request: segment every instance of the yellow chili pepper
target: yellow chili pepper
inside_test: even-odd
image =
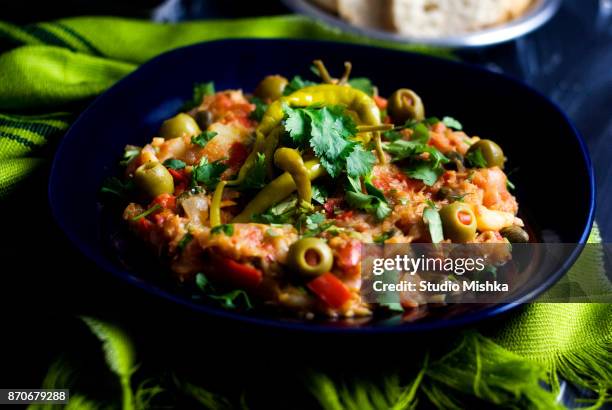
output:
[[[213,227],[221,225],[221,207],[222,199],[224,188],[228,181],[220,181],[217,185],[212,198],[210,209],[210,226]]]
[[[250,201],[240,214],[233,218],[232,223],[244,223],[249,222],[254,214],[258,214],[264,212],[270,207],[278,203],[293,193],[297,188],[295,181],[290,173],[285,172],[267,185]],[[324,167],[320,164],[318,160],[311,160],[304,163],[305,168],[309,171],[309,178],[311,181],[326,174]]]
[[[275,151],[274,158],[275,164],[282,170],[287,172],[291,175],[296,186],[300,203],[310,204],[312,196],[310,174],[303,161],[302,157],[298,151],[294,149],[283,147]]]

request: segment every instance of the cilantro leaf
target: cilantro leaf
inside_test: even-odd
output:
[[[124,150],[124,154],[120,163],[121,166],[127,166],[130,161],[140,154],[141,150],[141,148],[136,146],[131,145],[127,145]]]
[[[215,94],[215,87],[214,82],[207,82],[205,83],[198,83],[194,84],[193,89],[193,93],[192,100],[186,102],[183,106],[183,110],[186,111],[198,106],[202,103],[203,98],[206,96]]]
[[[431,206],[424,209],[423,216],[424,221],[427,225],[429,229],[430,235],[433,243],[439,243],[444,240],[443,230],[442,226],[442,222],[439,214],[436,208]]]
[[[482,153],[481,149],[479,148],[467,153],[465,159],[469,166],[475,168],[486,168],[488,164]]]
[[[166,168],[177,170],[180,170],[185,168],[186,167],[186,163],[181,160],[180,160],[172,158],[164,161],[163,164]]]
[[[443,171],[439,168],[434,167],[432,163],[421,161],[422,162],[417,162],[411,165],[405,169],[406,174],[414,179],[422,180],[425,185],[430,186],[434,185],[437,180]]]
[[[325,203],[329,195],[327,191],[323,186],[319,185],[312,185],[312,200],[322,205]]]
[[[394,141],[399,140],[403,138],[403,136],[400,132],[393,130],[389,130],[391,131],[386,131],[382,133],[382,137],[387,140],[390,141]]]
[[[457,130],[462,130],[463,128],[462,124],[460,122],[453,118],[448,116],[446,116],[442,119],[442,123],[446,126]]]
[[[257,157],[255,162],[249,170],[247,175],[240,185],[240,189],[262,189],[266,184],[266,167],[265,154],[261,153],[257,153]]]
[[[283,92],[283,95],[287,96],[298,90],[309,86],[316,85],[316,83],[314,82],[302,79],[299,75],[293,77],[289,83],[285,88]]]
[[[370,96],[374,95],[374,86],[371,81],[370,79],[363,77],[357,77],[349,80],[348,84],[352,87],[362,91]]]
[[[250,102],[255,105],[255,110],[252,111],[249,116],[252,119],[257,121],[261,121],[268,107],[268,106],[264,101],[259,98],[255,97],[252,97]]]
[[[297,199],[295,195],[271,207],[263,213],[253,215],[252,218],[255,222],[273,224],[284,224],[292,222],[297,208]]]
[[[198,145],[201,147],[205,147],[207,143],[215,137],[218,133],[214,131],[206,131],[198,135],[191,138],[191,143],[194,144]]]
[[[380,235],[374,237],[373,239],[374,243],[381,244],[382,244],[387,240],[394,236],[396,230],[392,229],[391,230],[384,232]]]
[[[391,210],[382,192],[371,183],[367,177],[364,183],[367,193],[362,192],[358,178],[349,177],[349,186],[345,197],[348,204],[355,209],[359,209],[374,215],[380,220],[381,220],[388,216]]]
[[[244,290],[235,290],[225,293],[219,293],[203,273],[197,273],[195,280],[196,285],[200,290],[203,293],[210,299],[219,302],[221,306],[227,309],[236,309],[238,308],[251,309],[252,305],[248,295]]]
[[[305,143],[310,133],[310,128],[309,119],[306,113],[303,109],[294,109],[286,105],[283,108],[287,116],[284,122],[285,129],[288,131],[289,135],[295,143],[299,145]]]
[[[224,224],[213,227],[210,232],[213,235],[222,233],[226,235],[227,236],[232,236],[234,232],[234,226],[231,224]]]
[[[353,150],[349,155],[346,160],[346,169],[349,176],[355,177],[369,175],[376,161],[376,158],[372,152],[364,150],[361,145],[356,145]]]
[[[192,173],[192,186],[196,186],[200,183],[209,189],[213,189],[220,180],[220,176],[227,168],[227,166],[219,161],[209,163],[207,158],[203,157],[198,165],[193,168]]]

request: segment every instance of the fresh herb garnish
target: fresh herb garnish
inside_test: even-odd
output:
[[[390,141],[394,141],[399,140],[403,138],[403,134],[398,131],[394,130],[389,130],[391,131],[386,131],[382,133],[382,136],[385,140]]]
[[[487,168],[487,162],[482,153],[481,149],[478,148],[474,150],[467,153],[465,159],[469,166],[473,168]]]
[[[357,77],[349,80],[348,83],[351,87],[362,91],[370,96],[374,96],[374,86],[369,78],[361,77]]]
[[[298,90],[309,86],[316,85],[316,83],[314,82],[302,79],[299,75],[293,77],[289,83],[288,83],[283,92],[283,95],[287,96]]]
[[[262,189],[266,184],[266,169],[265,154],[261,153],[257,153],[257,157],[255,162],[249,170],[249,172],[245,178],[240,185],[239,189]]]
[[[384,145],[384,149],[392,154],[394,162],[408,159],[408,163],[404,170],[409,177],[421,180],[428,186],[433,185],[444,171],[442,165],[450,161],[440,151],[433,147],[428,145],[426,140],[414,141],[398,140]],[[425,160],[421,154],[429,154]]]
[[[447,127],[452,128],[458,130],[462,130],[463,128],[462,124],[457,120],[451,117],[447,116],[446,116],[442,119],[442,123]]]
[[[177,170],[180,170],[185,168],[186,167],[186,163],[181,160],[171,158],[164,161],[163,164],[166,168]]]
[[[181,239],[178,243],[177,246],[177,250],[180,254],[184,250],[187,245],[191,242],[193,238],[192,234],[188,232]]]
[[[312,200],[316,202],[321,205],[324,205],[329,195],[329,194],[324,186],[320,185],[312,185]]]
[[[196,275],[195,282],[198,288],[209,298],[220,303],[224,308],[231,309],[242,308],[251,309],[252,305],[248,295],[244,290],[235,290],[225,293],[219,293],[203,273],[197,273]]]
[[[348,178],[349,184],[347,192],[345,197],[347,202],[351,207],[362,210],[371,214],[375,215],[377,219],[381,220],[388,216],[391,210],[382,192],[372,184],[368,177],[364,179],[364,185],[366,189],[366,193],[362,192],[359,178],[349,177]]]
[[[183,106],[183,111],[186,111],[198,106],[202,103],[203,98],[206,96],[215,94],[215,87],[214,82],[207,82],[205,83],[198,83],[194,84],[193,89],[193,93],[192,100],[186,102]]]
[[[252,218],[255,222],[271,224],[285,224],[293,222],[297,206],[297,199],[294,195],[287,199],[271,207],[263,213],[253,215]]]
[[[249,118],[250,118],[257,121],[261,121],[268,107],[268,106],[264,101],[257,97],[252,97],[250,101],[251,103],[255,105],[255,109],[250,113]]]
[[[396,230],[392,229],[391,230],[384,232],[380,235],[377,236],[373,238],[374,243],[381,244],[382,244],[387,240],[394,236]]]
[[[133,191],[135,187],[135,185],[132,179],[130,179],[125,182],[121,181],[119,178],[113,177],[109,177],[104,181],[100,189],[100,193],[113,195],[123,199],[128,197]]]
[[[428,207],[424,209],[423,216],[423,221],[427,224],[432,241],[432,243],[441,243],[444,239],[442,223],[440,216],[436,208],[432,206],[428,206]]]
[[[515,190],[516,188],[514,184],[507,178],[506,181],[506,185],[508,189]]]
[[[130,220],[134,222],[146,217],[147,216],[161,209],[163,207],[159,204],[155,204],[155,205],[141,213],[131,218]]]
[[[141,148],[136,146],[135,146],[130,145],[126,146],[124,150],[124,154],[120,163],[121,166],[127,166],[130,161],[140,154],[141,150]]]
[[[228,167],[224,164],[220,162],[221,160],[209,163],[207,158],[203,157],[198,165],[193,167],[192,174],[192,187],[202,183],[207,189],[214,189],[220,180],[221,175]]]
[[[234,232],[234,226],[231,224],[224,224],[213,227],[210,232],[213,235],[222,233],[226,235],[227,236],[232,236]]]
[[[309,145],[329,175],[335,178],[345,169],[349,175],[355,177],[369,174],[375,161],[374,155],[370,152],[364,150],[362,146],[351,138],[357,134],[357,128],[352,118],[345,114],[343,107],[321,107],[291,108],[285,104],[284,109],[287,116],[284,122],[285,127],[294,143],[299,146]]]
[[[215,137],[218,133],[214,131],[206,131],[198,135],[191,138],[191,143],[197,145],[201,147],[205,147],[207,143]]]

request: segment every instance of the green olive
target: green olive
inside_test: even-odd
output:
[[[422,121],[425,117],[425,111],[423,103],[418,94],[409,89],[399,89],[393,93],[389,99],[387,111],[396,124],[402,124],[409,120]]]
[[[500,233],[503,237],[507,238],[509,242],[514,243],[529,243],[529,235],[525,230],[518,226],[511,226],[501,229]]]
[[[475,240],[477,227],[476,217],[470,206],[461,202],[455,202],[445,206],[439,212],[443,225],[444,237],[456,243],[465,243]]]
[[[494,142],[486,139],[482,139],[471,146],[468,151],[468,155],[479,150],[487,164],[487,167],[492,167],[497,166],[502,169],[504,168],[505,158],[504,154],[500,146]]]
[[[330,271],[333,264],[333,255],[331,250],[324,240],[310,237],[300,239],[293,244],[289,249],[287,260],[289,265],[301,275],[307,277],[314,277]]]
[[[174,191],[174,183],[172,175],[169,172],[166,167],[159,162],[151,161],[139,166],[134,173],[134,181],[139,189],[144,193],[151,198],[154,198],[161,194],[165,193],[172,194]]]
[[[289,81],[284,77],[279,75],[271,75],[266,77],[260,82],[255,90],[254,95],[259,98],[263,100],[268,100],[273,101],[278,99],[283,96],[283,92],[285,88]]]
[[[163,122],[159,130],[158,135],[165,139],[170,139],[186,136],[192,136],[200,134],[201,130],[195,120],[189,114],[181,113]]]

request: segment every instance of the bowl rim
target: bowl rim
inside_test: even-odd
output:
[[[510,41],[536,30],[553,18],[561,7],[562,0],[532,0],[532,3],[523,15],[499,25],[467,33],[438,37],[414,37],[380,29],[359,27],[345,21],[333,14],[313,4],[308,0],[283,0],[284,4],[293,11],[311,17],[347,32],[380,40],[390,41],[398,43],[427,45],[440,47],[463,48],[490,46]]]
[[[163,53],[146,62],[98,96],[77,118],[61,140],[55,152],[48,184],[48,199],[53,217],[60,228],[78,250],[103,270],[153,295],[214,318],[273,329],[328,334],[386,334],[424,332],[464,326],[500,315],[532,300],[552,286],[570,269],[582,251],[593,226],[595,209],[595,181],[593,165],[584,139],[572,122],[559,106],[541,93],[528,85],[509,75],[490,71],[480,66],[416,53],[363,45],[349,44],[335,41],[280,39],[246,39],[231,39],[197,43]],[[78,235],[66,226],[59,196],[54,188],[61,183],[58,173],[61,166],[61,155],[72,140],[83,135],[80,129],[90,113],[96,110],[101,101],[112,98],[144,71],[152,69],[161,60],[175,57],[190,50],[194,50],[211,46],[230,46],[247,43],[255,47],[261,47],[267,44],[283,43],[299,49],[299,44],[317,44],[328,47],[343,46],[343,52],[350,53],[350,49],[375,49],[379,52],[402,55],[425,60],[432,63],[442,63],[457,67],[466,67],[475,72],[499,77],[528,92],[550,105],[554,110],[567,124],[580,147],[580,153],[587,169],[589,178],[588,185],[590,192],[588,217],[576,248],[557,271],[535,289],[511,303],[502,303],[473,312],[450,318],[441,319],[430,322],[420,322],[402,323],[390,326],[378,326],[360,325],[352,327],[334,326],[331,320],[328,325],[303,321],[285,321],[272,317],[252,316],[192,301],[171,291],[163,289],[117,266],[101,253],[83,243]]]

